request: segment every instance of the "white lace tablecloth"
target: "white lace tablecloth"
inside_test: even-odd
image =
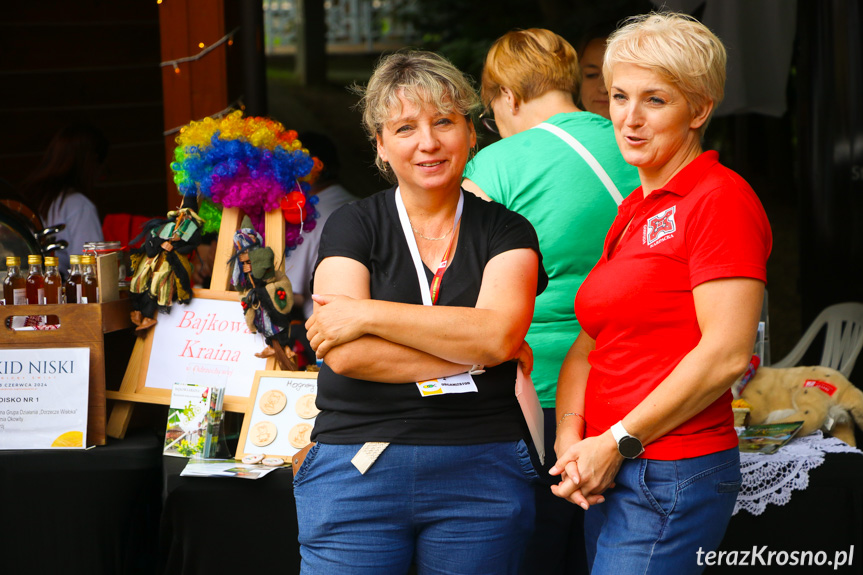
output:
[[[785,505],[790,501],[793,491],[806,489],[809,482],[809,471],[824,463],[825,453],[836,453],[851,452],[863,455],[861,451],[837,439],[824,437],[820,430],[809,435],[795,438],[773,454],[741,453],[741,463],[742,485],[733,514],[743,510],[755,515],[763,513],[768,504]]]

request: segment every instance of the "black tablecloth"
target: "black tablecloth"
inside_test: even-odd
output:
[[[161,528],[161,571],[164,575],[229,573],[255,565],[263,558],[278,560],[280,573],[299,573],[299,558],[296,517],[292,490],[292,476],[289,470],[280,470],[258,480],[227,478],[184,478],[179,475],[186,463],[185,459],[164,457],[165,502]],[[810,485],[806,491],[795,491],[786,506],[769,505],[761,516],[753,516],[743,510],[733,517],[720,549],[724,551],[751,551],[754,546],[767,546],[767,551],[825,551],[832,561],[836,551],[847,551],[854,545],[853,565],[834,571],[832,566],[789,567],[756,565],[748,570],[761,574],[794,572],[808,575],[822,573],[863,573],[863,457],[858,454],[827,454],[824,464],[809,472]],[[706,574],[738,574],[748,568],[739,566],[707,567]]]
[[[265,559],[273,562],[275,572],[292,574],[299,571],[298,533],[290,470],[279,470],[259,480],[178,477],[187,460],[161,456],[161,440],[150,432],[138,432],[123,440],[109,439],[108,445],[85,451],[0,451],[0,489],[6,514],[0,521],[0,573],[17,575],[70,574],[221,574],[261,568]],[[825,463],[809,473],[809,489],[794,492],[787,506],[770,505],[760,517],[744,511],[733,517],[720,550],[740,552],[766,546],[768,551],[824,551],[831,561],[837,552],[846,552],[854,545],[853,565],[834,571],[832,566],[802,567],[756,565],[748,570],[759,573],[863,573],[863,457],[858,454],[827,454]],[[707,567],[708,575],[739,573],[744,566]]]
[[[157,561],[157,528],[160,511],[160,494],[161,442],[151,431],[132,434],[125,440],[109,439],[107,445],[85,450],[62,450],[0,451],[0,486],[5,514],[0,520],[0,573],[14,575],[79,574],[133,575],[154,573]]]
[[[719,551],[749,551],[751,564],[753,546],[760,550],[766,546],[761,555],[766,563],[769,551],[799,552],[825,552],[828,560],[833,561],[836,552],[847,552],[854,546],[853,564],[834,570],[834,566],[779,566],[775,556],[770,566],[759,563],[751,567],[734,566],[708,567],[705,573],[711,575],[756,572],[760,575],[775,573],[799,573],[808,575],[824,573],[863,574],[863,455],[852,453],[828,453],[823,464],[809,472],[809,486],[806,490],[793,492],[789,503],[783,506],[770,504],[762,515],[754,516],[743,510],[733,516]],[[738,553],[737,561],[742,561],[742,554]]]
[[[179,477],[187,462],[185,458],[163,456],[164,501],[160,532],[160,573],[167,575],[214,575],[260,571],[288,575],[299,572],[300,557],[299,552],[297,519],[292,487],[293,476],[289,468],[279,469],[257,480],[231,478]]]

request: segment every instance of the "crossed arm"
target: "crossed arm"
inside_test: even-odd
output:
[[[397,303],[370,299],[370,278],[368,269],[361,263],[346,257],[329,257],[320,262],[315,275],[315,312],[306,324],[309,341],[316,352],[336,373],[360,379],[394,383],[410,382],[462,373],[476,363],[491,366],[511,359],[522,358],[529,352],[523,342],[532,318],[537,283],[538,257],[533,250],[524,248],[507,251],[491,259],[485,267],[476,307],[430,306]]]
[[[696,316],[702,333],[701,340],[660,384],[622,420],[626,430],[646,445],[668,433],[700,412],[721,396],[746,369],[754,343],[763,297],[763,282],[747,278],[728,278],[706,282],[693,289]],[[555,447],[558,459],[550,473],[562,476],[561,482],[552,488],[553,494],[585,507],[601,500],[600,495],[611,486],[622,461],[609,429],[599,436],[583,439],[582,422],[576,417],[568,417],[561,423]],[[590,369],[586,356],[595,346],[595,341],[582,332],[566,357],[558,383],[557,402],[558,420],[565,413],[583,413],[585,387]]]

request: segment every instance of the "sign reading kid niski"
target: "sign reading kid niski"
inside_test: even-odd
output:
[[[0,350],[0,449],[84,448],[87,444],[86,432],[89,383],[89,348],[42,348],[30,349]]]

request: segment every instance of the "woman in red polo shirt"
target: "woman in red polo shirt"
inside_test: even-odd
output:
[[[638,573],[700,573],[705,554],[719,546],[740,488],[739,456],[731,406],[730,386],[746,368],[753,348],[766,280],[766,262],[772,243],[769,224],[758,197],[740,176],[719,164],[717,152],[701,150],[701,138],[711,115],[723,98],[726,54],[719,38],[689,16],[665,13],[635,17],[610,37],[602,68],[611,99],[610,114],[624,159],[638,168],[642,185],[624,201],[606,239],[603,254],[577,294],[575,310],[583,329],[562,366],[557,393],[558,434],[555,448],[559,458],[551,472],[562,479],[551,491],[587,509],[585,520],[586,546],[592,575]]]

